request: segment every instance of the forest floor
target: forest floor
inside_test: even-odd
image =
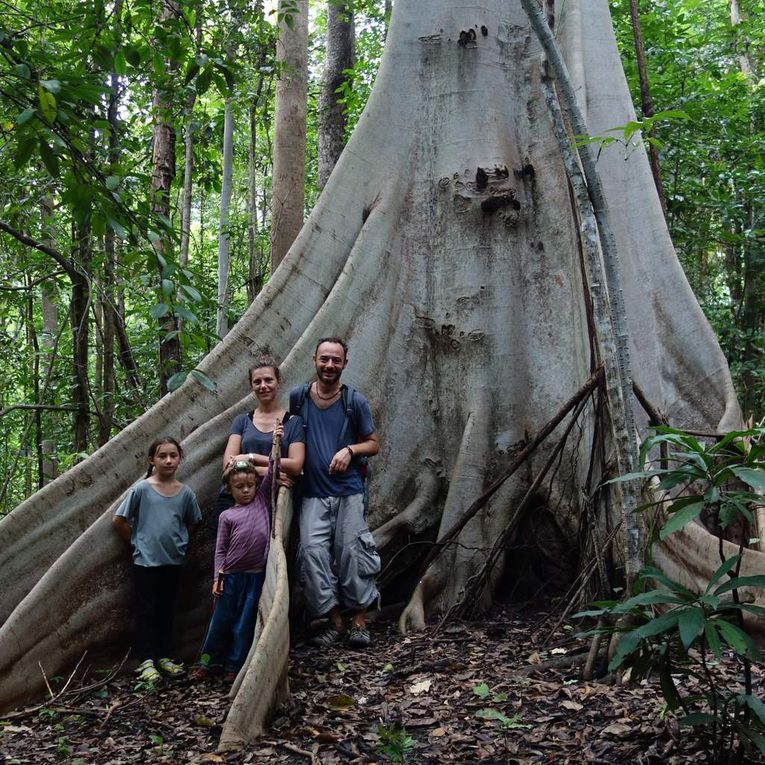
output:
[[[135,678],[125,673],[86,693],[73,689],[39,710],[31,707],[0,718],[0,760],[4,763],[69,763],[73,765],[119,765],[130,763],[260,763],[314,765],[379,762],[516,764],[527,763],[628,763],[635,765],[700,762],[706,755],[705,747],[666,710],[659,689],[651,684],[621,685],[581,680],[581,660],[559,666],[588,646],[568,624],[553,632],[551,619],[498,606],[481,622],[453,622],[441,629],[402,637],[391,624],[373,624],[373,648],[355,653],[343,647],[319,650],[301,644],[292,648],[290,673],[291,699],[277,714],[265,736],[242,752],[216,753],[216,744],[227,709],[226,690],[220,683],[192,684],[186,679],[165,683],[152,691],[136,690]],[[762,698],[765,676],[755,670],[755,692]]]

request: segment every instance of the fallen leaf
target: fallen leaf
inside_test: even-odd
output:
[[[611,735],[621,739],[626,738],[632,733],[632,727],[619,723],[614,723],[604,728],[602,734]]]
[[[530,664],[535,665],[540,664],[542,660],[538,652],[534,652],[528,656],[527,661]]]
[[[327,697],[327,704],[329,708],[338,711],[344,711],[352,708],[355,706],[355,702],[354,698],[346,694],[338,694]]]
[[[574,711],[578,711],[583,709],[583,705],[574,701],[566,700],[561,703],[561,706],[567,709]]]
[[[429,738],[436,738],[444,736],[446,734],[446,730],[442,727],[438,727],[429,733]]]
[[[194,722],[196,726],[200,727],[211,728],[215,726],[215,722],[207,716],[202,715],[195,717]]]
[[[430,678],[424,680],[414,684],[409,687],[409,692],[414,695],[418,695],[429,691],[431,687],[432,681]]]

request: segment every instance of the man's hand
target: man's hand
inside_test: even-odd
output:
[[[335,472],[341,473],[346,471],[350,464],[352,459],[352,453],[350,447],[344,447],[336,453],[332,459],[329,466],[329,473],[331,474]]]
[[[278,480],[280,485],[286,488],[291,489],[294,485],[294,479],[287,473],[283,471],[280,471]]]

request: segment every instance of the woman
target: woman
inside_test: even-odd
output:
[[[286,411],[281,405],[278,399],[280,372],[275,360],[269,356],[258,356],[249,371],[249,383],[258,401],[255,410],[235,416],[223,457],[223,470],[230,468],[234,463],[244,460],[253,464],[262,478],[268,467],[274,429],[277,421],[284,422],[284,433],[281,442],[280,482],[290,487],[302,472],[305,454],[305,439],[302,419],[296,415],[291,416],[285,421]],[[233,505],[233,498],[224,488],[219,495],[218,510],[211,528],[217,528],[217,515]]]

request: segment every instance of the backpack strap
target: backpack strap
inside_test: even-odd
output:
[[[353,406],[353,401],[355,393],[354,389],[343,384],[341,388],[342,398],[342,403],[345,416],[344,422],[338,440],[338,448],[344,445],[344,441],[350,424],[353,441],[357,436],[355,424],[353,420],[354,411]]]
[[[298,388],[293,389],[290,393],[289,410],[289,415],[300,415],[303,421],[304,430],[307,426],[308,393],[310,388],[311,382],[309,381],[304,383]]]

